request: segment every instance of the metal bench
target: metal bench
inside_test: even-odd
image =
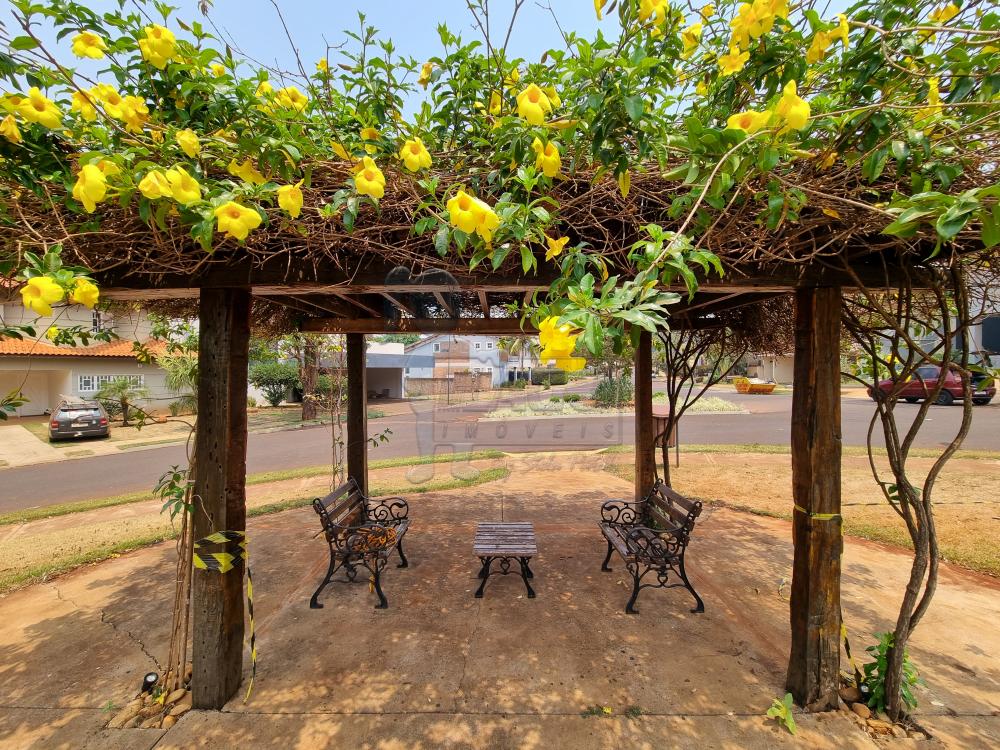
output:
[[[602,505],[599,526],[608,546],[607,554],[601,569],[606,572],[612,570],[608,564],[614,551],[620,555],[633,579],[633,591],[624,611],[629,614],[636,614],[635,603],[640,590],[647,587],[666,588],[684,587],[695,597],[697,607],[690,612],[704,612],[704,603],[688,579],[684,564],[685,551],[697,518],[702,511],[702,503],[684,498],[657,479],[651,492],[640,502],[609,500]],[[668,583],[671,571],[680,579],[681,583]],[[642,582],[651,571],[655,577],[655,582]]]
[[[330,560],[327,572],[322,582],[311,598],[310,607],[316,609],[323,606],[317,599],[339,568],[344,567],[348,581],[355,581],[358,565],[366,568],[372,575],[374,590],[380,600],[376,608],[388,608],[388,603],[379,583],[382,572],[394,547],[401,559],[398,568],[409,567],[401,544],[409,525],[407,502],[399,497],[390,497],[374,501],[363,494],[355,480],[351,479],[324,498],[315,498],[312,506],[319,516],[330,553]]]

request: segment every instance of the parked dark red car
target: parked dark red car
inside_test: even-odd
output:
[[[918,367],[916,374],[899,390],[898,397],[912,404],[925,399],[936,389],[941,370],[933,366]],[[940,405],[949,405],[964,398],[961,378],[949,369],[946,373],[945,382],[935,402]],[[973,391],[972,400],[975,405],[987,405],[996,394],[996,388],[992,381],[981,375],[974,375],[970,384]],[[882,395],[887,395],[892,391],[895,384],[891,378],[879,382],[878,387]],[[873,388],[869,387],[868,392],[869,396],[876,398]]]

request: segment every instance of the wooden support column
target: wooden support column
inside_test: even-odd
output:
[[[842,546],[841,489],[840,322],[842,293],[839,287],[798,289],[796,293],[794,382],[791,430],[791,448],[794,504],[793,523],[794,559],[790,604],[791,648],[785,686],[799,704],[815,712],[838,708],[841,627],[840,588]]]
[[[656,477],[655,448],[655,431],[652,410],[652,339],[650,333],[644,330],[640,334],[634,361],[635,387],[635,488],[634,497],[637,502],[648,494]]]
[[[200,291],[198,413],[196,437],[193,531],[195,540],[223,530],[244,531],[246,518],[245,486],[247,433],[247,385],[251,295],[249,290],[204,288]],[[192,612],[192,699],[195,708],[221,709],[237,691],[241,682],[244,625],[243,564],[227,573],[195,569],[193,575]]]
[[[356,480],[363,493],[368,492],[367,449],[367,392],[366,369],[366,348],[365,335],[361,333],[347,333],[346,337],[347,355],[347,389],[348,393],[347,416],[347,475]]]

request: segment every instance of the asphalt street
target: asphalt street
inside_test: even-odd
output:
[[[411,412],[368,422],[372,435],[388,426],[393,431],[389,442],[369,451],[373,459],[495,448],[512,452],[592,449],[634,442],[633,415],[491,420],[483,418],[498,403],[484,400],[450,407],[425,401],[411,402]],[[0,513],[28,508],[150,489],[160,475],[172,465],[186,463],[183,446],[166,446],[0,471]],[[681,444],[739,444],[752,443],[788,445],[790,428],[791,395],[743,396],[729,392],[722,395],[746,408],[747,414],[701,414],[685,416],[679,429]],[[312,427],[249,436],[248,473],[326,464],[330,459],[330,427]],[[975,408],[973,427],[963,446],[969,449],[1000,450],[1000,402]],[[915,446],[933,448],[942,446],[953,436],[961,417],[960,407],[933,407]],[[842,400],[842,430],[844,445],[863,445],[874,405],[864,399],[846,398]],[[916,413],[917,405],[900,404],[900,410]]]

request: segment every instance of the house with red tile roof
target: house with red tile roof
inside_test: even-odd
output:
[[[154,362],[141,362],[134,349],[134,341],[142,342],[151,354],[162,354],[166,349],[162,343],[151,339],[149,317],[140,310],[109,313],[73,305],[54,307],[52,316],[39,318],[22,306],[19,299],[0,303],[0,326],[32,325],[37,337],[20,340],[0,337],[0,394],[19,389],[28,401],[15,412],[15,416],[41,415],[54,408],[63,396],[90,398],[106,383],[117,378],[128,378],[148,391],[148,397],[140,405],[147,409],[164,411],[177,396],[165,387],[165,372]],[[95,341],[86,346],[55,346],[44,337],[52,325],[62,328],[80,326],[91,332],[111,331],[119,337],[109,342]]]

